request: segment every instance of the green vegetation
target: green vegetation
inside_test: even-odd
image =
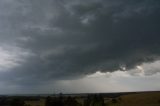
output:
[[[0,97],[0,106],[160,106],[160,92],[142,92],[140,93],[128,93],[104,94],[97,94],[83,95],[84,96],[80,95],[82,94],[74,96],[72,95],[69,96],[63,95],[62,94],[58,96],[56,95],[57,96],[40,97],[32,96],[28,97],[22,96],[21,97],[19,96],[4,97]]]

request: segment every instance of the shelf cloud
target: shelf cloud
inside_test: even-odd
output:
[[[0,0],[0,47],[0,51],[4,52],[8,57],[0,54],[0,63],[0,71],[0,80],[9,83],[14,83],[22,85],[20,86],[27,85],[43,84],[45,82],[52,80],[57,80],[78,79],[97,72],[98,71],[106,73],[107,72],[113,72],[118,70],[125,71],[129,71],[144,64],[152,64],[159,60],[160,52],[160,19],[160,1],[156,0],[111,0],[113,1],[107,0],[54,0]],[[156,64],[156,71],[147,69],[147,73],[156,74],[159,68]]]

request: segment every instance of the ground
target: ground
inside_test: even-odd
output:
[[[108,106],[160,106],[160,92],[144,92],[142,93],[129,94],[125,95],[115,98],[115,99],[108,102]]]

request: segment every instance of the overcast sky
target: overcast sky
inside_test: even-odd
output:
[[[68,93],[103,92],[141,91],[150,90],[160,90],[160,29],[160,0],[0,0],[0,94],[11,94],[16,93],[20,94],[25,93],[57,93],[61,92]]]

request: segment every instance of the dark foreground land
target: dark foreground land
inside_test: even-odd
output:
[[[38,96],[34,95],[22,96],[8,96],[4,95],[0,96],[0,106],[160,106],[160,91],[155,91],[153,92],[136,92],[118,93],[110,93],[92,94],[68,94],[50,95],[44,95]]]

